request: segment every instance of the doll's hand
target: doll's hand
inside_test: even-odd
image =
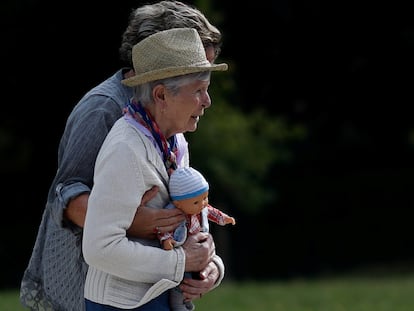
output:
[[[174,244],[175,244],[173,239],[171,238],[169,238],[167,239],[162,242],[163,248],[163,249],[168,250],[170,250],[174,248]]]
[[[226,217],[225,222],[226,224],[230,224],[235,225],[236,223],[235,218],[233,217]]]

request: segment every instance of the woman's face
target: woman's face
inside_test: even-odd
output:
[[[165,99],[167,103],[167,107],[165,113],[168,117],[168,130],[167,137],[177,133],[194,132],[197,128],[197,124],[205,109],[211,106],[211,100],[207,90],[211,81],[196,81],[186,85],[182,86],[176,95],[166,90]]]

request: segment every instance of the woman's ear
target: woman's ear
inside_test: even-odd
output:
[[[166,90],[164,85],[160,84],[157,84],[153,89],[153,94],[154,102],[156,103],[160,103],[165,102],[165,92]]]
[[[167,94],[165,86],[161,84],[157,84],[153,89],[153,97],[155,105],[162,111],[160,112],[165,112],[167,108]]]

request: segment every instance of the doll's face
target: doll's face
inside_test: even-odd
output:
[[[186,199],[173,201],[174,205],[178,208],[182,210],[185,214],[194,215],[200,213],[202,209],[208,205],[208,191],[207,191],[195,197]]]

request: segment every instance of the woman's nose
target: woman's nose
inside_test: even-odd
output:
[[[205,98],[204,96],[203,102],[202,104],[203,108],[207,108],[211,106],[211,99],[208,93],[206,93]]]

